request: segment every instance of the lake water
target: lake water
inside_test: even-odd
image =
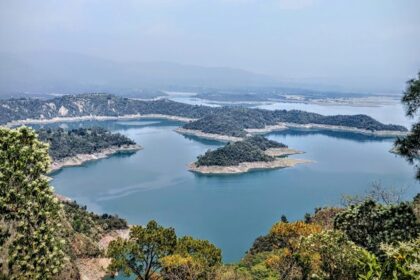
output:
[[[219,142],[202,140],[177,134],[174,130],[180,123],[160,120],[128,121],[80,122],[50,125],[72,127],[99,125],[128,136],[145,148],[133,155],[116,155],[109,158],[88,163],[82,166],[66,168],[54,174],[52,184],[58,192],[88,206],[91,211],[113,213],[127,219],[130,224],[144,224],[153,219],[166,226],[174,227],[178,235],[191,235],[197,238],[208,239],[222,249],[225,262],[238,261],[250,246],[255,238],[267,232],[272,224],[284,214],[291,220],[301,219],[306,212],[313,212],[314,208],[327,205],[338,205],[342,194],[359,194],[364,192],[372,182],[379,181],[386,187],[408,187],[406,198],[412,198],[420,189],[414,178],[414,169],[404,160],[387,151],[391,149],[393,140],[340,132],[291,130],[270,134],[269,138],[282,142],[307,153],[294,157],[314,160],[314,163],[301,165],[293,168],[265,171],[257,171],[246,174],[229,176],[203,176],[188,172],[186,166],[200,154],[223,145]]]

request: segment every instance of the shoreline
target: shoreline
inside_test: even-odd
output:
[[[284,147],[285,148],[271,148],[264,151],[265,154],[269,156],[276,157],[282,157],[290,155],[300,154],[304,154],[305,152],[297,150]]]
[[[211,175],[234,174],[239,174],[249,172],[255,170],[266,170],[293,167],[298,164],[310,163],[314,161],[302,159],[282,158],[278,158],[273,161],[267,162],[260,161],[256,162],[243,162],[238,165],[234,166],[203,166],[197,167],[194,162],[188,166],[188,170],[192,172],[201,174],[206,175]]]
[[[218,134],[208,133],[203,132],[199,130],[186,129],[181,127],[178,128],[174,130],[183,135],[189,135],[211,140],[214,140],[224,142],[234,142],[241,141],[244,139],[240,137],[238,137],[230,136]]]
[[[132,115],[112,116],[99,116],[93,115],[73,117],[56,117],[48,119],[29,119],[12,121],[7,123],[1,126],[10,127],[8,128],[28,124],[45,124],[63,122],[71,122],[82,121],[95,120],[99,121],[116,120],[123,120],[146,119],[161,119],[178,121],[187,123],[196,120],[196,119],[177,116],[160,114],[143,114],[145,115],[137,114],[130,114]]]
[[[314,124],[310,123],[311,124],[307,124],[285,123],[281,123],[283,124],[288,128],[314,129],[322,129],[334,131],[341,131],[358,133],[367,135],[384,136],[382,137],[393,136],[393,137],[400,136],[405,136],[410,132],[406,131],[400,131],[380,130],[372,131],[364,129],[355,128],[355,127],[342,126],[332,125]]]
[[[385,137],[394,136],[392,137],[401,136],[405,136],[410,132],[406,131],[395,131],[383,130],[373,131],[351,127],[345,126],[328,125],[318,124],[308,123],[310,124],[301,124],[293,123],[281,122],[275,125],[270,125],[263,128],[255,129],[246,129],[247,132],[251,134],[264,134],[273,132],[277,131],[281,131],[290,128],[309,129],[322,129],[332,131],[340,131],[357,133],[361,134],[379,136]]]
[[[106,158],[119,153],[130,153],[138,151],[143,149],[140,145],[135,144],[133,145],[114,146],[104,149],[103,149],[98,152],[91,154],[78,154],[72,157],[67,157],[60,160],[54,161],[51,163],[50,168],[48,174],[55,172],[65,167],[80,166],[87,162]]]

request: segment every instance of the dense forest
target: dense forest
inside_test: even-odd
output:
[[[243,141],[231,142],[222,147],[212,151],[208,151],[203,155],[199,156],[195,164],[197,167],[202,166],[234,166],[243,162],[272,161],[276,158],[266,155],[264,151],[271,148],[286,148],[287,146],[281,143],[266,139],[265,137],[258,135],[257,136],[247,137]]]
[[[59,117],[104,116],[120,116],[134,114],[160,114],[192,118],[200,120],[186,124],[184,128],[200,130],[204,132],[236,136],[243,136],[246,128],[262,128],[267,125],[271,125],[281,122],[285,122],[301,124],[317,124],[346,126],[374,131],[382,130],[399,131],[407,131],[405,127],[397,125],[389,125],[383,124],[366,115],[344,115],[328,116],[296,110],[277,110],[273,111],[258,109],[227,107],[211,107],[185,104],[164,99],[149,101],[138,100],[120,97],[111,94],[91,93],[93,94],[68,95],[47,100],[22,98],[4,100],[0,100],[0,124],[5,124],[12,121],[30,119],[49,119]]]
[[[90,128],[81,128],[69,130],[65,130],[61,128],[53,129],[41,129],[37,131],[40,140],[49,144],[49,153],[53,160],[59,160],[68,157],[76,156],[78,154],[90,154],[101,151],[101,150],[112,147],[120,147],[124,145],[135,145],[135,142],[125,136],[118,133],[112,133],[104,128],[96,127]]]

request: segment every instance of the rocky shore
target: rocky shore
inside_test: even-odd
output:
[[[195,120],[195,119],[183,117],[169,115],[157,114],[131,114],[133,115],[111,116],[97,116],[93,115],[74,117],[58,117],[47,119],[30,119],[20,120],[9,122],[4,125],[7,127],[14,127],[22,125],[31,124],[44,124],[62,122],[69,122],[82,121],[95,120],[99,121],[114,120],[123,120],[146,119],[162,119],[178,121],[183,122],[190,122]]]
[[[190,171],[202,174],[238,174],[248,172],[252,170],[265,169],[274,169],[281,168],[292,167],[298,164],[309,163],[313,161],[302,159],[282,158],[278,158],[273,161],[265,162],[261,161],[257,162],[243,162],[238,165],[234,166],[197,166],[193,163],[188,166]]]
[[[121,153],[128,153],[135,152],[142,149],[142,147],[138,145],[125,145],[119,147],[115,146],[104,149],[96,153],[90,154],[79,154],[73,157],[69,157],[56,161],[52,162],[50,169],[50,173],[58,170],[64,167],[74,166],[78,166],[83,164],[86,162],[106,158],[114,154]]]

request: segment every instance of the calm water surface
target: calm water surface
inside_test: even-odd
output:
[[[253,172],[241,175],[225,176],[201,176],[187,171],[186,166],[200,154],[207,150],[219,147],[221,143],[183,136],[173,131],[180,123],[148,119],[147,121],[126,121],[86,122],[59,124],[62,126],[73,127],[99,125],[128,136],[145,148],[133,155],[116,155],[106,159],[88,163],[80,167],[66,168],[54,174],[52,183],[58,192],[88,206],[89,209],[98,212],[115,213],[125,218],[132,224],[144,224],[153,219],[166,226],[175,226],[178,235],[191,235],[197,238],[207,239],[223,249],[224,262],[238,261],[250,246],[255,238],[267,232],[272,224],[278,220],[283,213],[291,220],[301,219],[306,212],[312,212],[315,207],[339,204],[342,193],[351,194],[363,193],[373,181],[381,181],[384,186],[408,187],[407,198],[411,197],[420,189],[419,184],[414,181],[414,169],[402,159],[388,152],[392,145],[393,140],[362,136],[357,134],[317,131],[292,130],[271,134],[269,138],[285,143],[289,146],[307,152],[294,157],[314,160],[316,162],[286,169]]]

